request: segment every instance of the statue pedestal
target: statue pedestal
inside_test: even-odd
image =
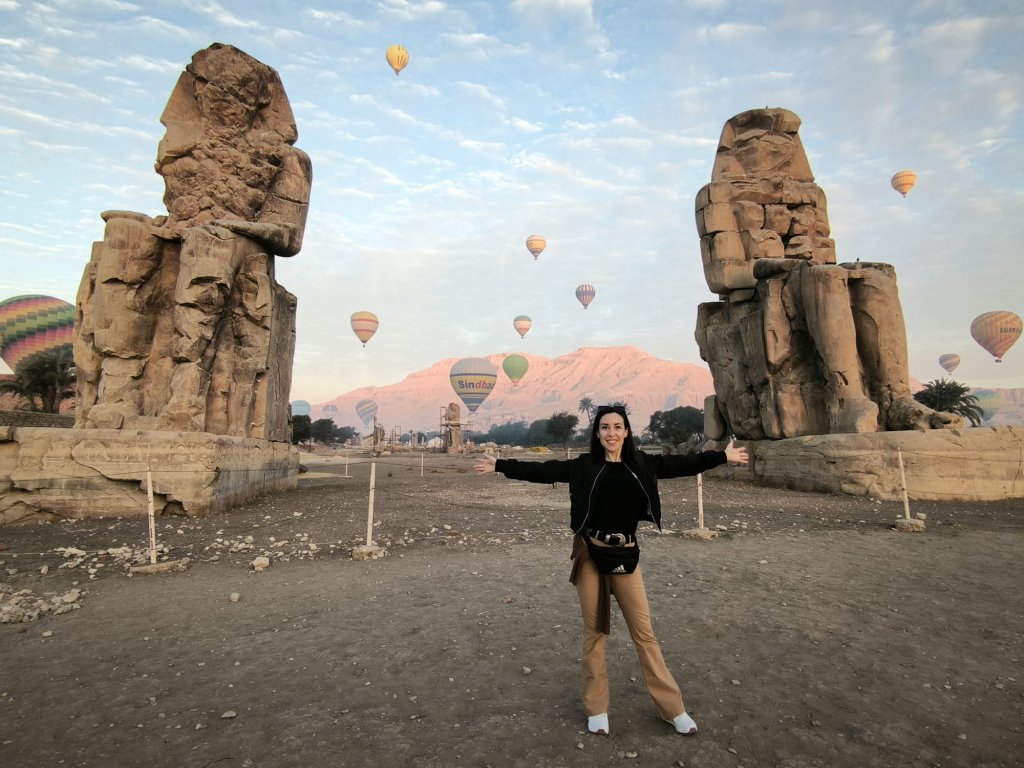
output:
[[[750,450],[751,462],[747,467],[720,467],[712,471],[714,476],[748,480],[758,484],[792,489],[869,496],[876,499],[897,501],[902,499],[897,447],[901,451],[905,468],[908,495],[911,499],[981,501],[1024,498],[1024,429],[1008,427],[821,435],[770,441],[742,442]]]
[[[168,432],[120,430],[0,427],[0,524],[65,518],[142,517],[148,516],[147,469],[152,473],[155,514],[199,516],[222,512],[238,504],[271,493],[296,488],[300,455],[292,444],[195,432]]]

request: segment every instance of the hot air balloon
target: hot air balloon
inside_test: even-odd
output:
[[[73,344],[75,313],[75,306],[57,298],[41,295],[20,295],[0,302],[0,357],[13,371],[39,353],[65,348],[70,352]]]
[[[994,356],[995,362],[999,363],[1004,355],[1013,345],[1021,335],[1024,330],[1024,321],[1015,313],[1003,310],[987,312],[980,315],[973,320],[970,327],[971,334],[977,343]]]
[[[894,175],[891,180],[891,186],[904,197],[916,183],[917,177],[916,173],[910,170],[901,170]]]
[[[376,402],[370,399],[361,399],[355,405],[356,413],[366,426],[370,425],[378,410],[378,406]]]
[[[525,315],[521,315],[514,318],[513,324],[515,329],[523,339],[532,326],[532,322],[531,318]]]
[[[938,359],[939,364],[950,374],[959,366],[961,359],[959,355],[951,353],[941,355]]]
[[[366,343],[375,333],[379,325],[379,321],[377,317],[374,313],[367,311],[361,311],[351,314],[351,328],[357,336],[362,342],[365,348]]]
[[[405,68],[409,61],[409,55],[407,50],[403,46],[395,44],[387,48],[386,55],[386,60],[395,72],[397,77],[401,70]]]
[[[540,254],[546,248],[546,240],[543,236],[534,234],[528,237],[526,241],[526,246],[529,251],[534,257],[536,261]]]
[[[594,298],[596,294],[595,288],[591,285],[587,284],[581,284],[576,288],[575,295],[586,310],[587,308]]]
[[[467,358],[459,361],[453,365],[450,371],[450,382],[453,389],[466,406],[471,414],[475,412],[494,388],[497,378],[497,368],[484,358]]]
[[[311,413],[311,405],[308,401],[302,400],[296,400],[291,402],[291,411],[293,416],[309,416]]]
[[[986,422],[990,420],[1001,410],[1003,403],[1003,399],[1000,393],[993,390],[977,390],[970,393],[976,397],[976,404],[982,411],[983,418]]]
[[[511,381],[513,386],[517,386],[519,381],[524,377],[529,367],[527,358],[518,354],[512,354],[505,357],[502,366],[505,373]]]

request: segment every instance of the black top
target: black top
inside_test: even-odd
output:
[[[608,533],[619,533],[635,535],[639,520],[643,519],[648,503],[646,494],[639,481],[623,462],[605,462],[604,470],[600,475],[593,492],[591,517],[587,526]]]

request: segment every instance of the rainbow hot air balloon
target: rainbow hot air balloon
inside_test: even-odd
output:
[[[65,348],[70,352],[72,348],[74,335],[75,307],[71,304],[56,298],[42,295],[20,295],[0,302],[0,357],[13,371],[39,353]]]
[[[587,284],[581,284],[576,288],[575,295],[586,310],[587,308],[594,298],[596,294],[595,288],[591,285]]]
[[[1015,313],[1003,310],[983,313],[973,320],[970,327],[971,335],[980,346],[993,355],[997,363],[1001,362],[1002,358],[1018,339],[1024,330],[1024,321]]]
[[[543,236],[535,234],[528,237],[526,241],[526,246],[536,261],[546,246],[546,240]]]
[[[388,63],[392,68],[397,77],[401,70],[405,68],[409,61],[409,55],[407,49],[400,45],[395,44],[387,48],[386,53],[386,59]]]
[[[455,363],[450,370],[450,382],[453,389],[466,406],[471,414],[475,412],[494,388],[497,378],[497,368],[484,358],[465,358]]]
[[[521,315],[514,318],[513,326],[523,339],[532,326],[532,322],[531,318],[525,315]]]
[[[891,180],[891,186],[905,198],[907,194],[916,183],[917,177],[916,172],[909,170],[901,170],[894,175]]]
[[[525,375],[529,367],[527,358],[518,354],[509,354],[503,361],[502,366],[505,373],[511,381],[513,386],[517,386],[519,382]]]
[[[374,313],[367,311],[359,311],[351,314],[351,327],[356,336],[362,341],[364,348],[366,343],[376,332],[380,322]]]
[[[951,353],[941,355],[938,359],[940,366],[944,368],[948,373],[952,374],[955,369],[959,366],[961,359],[959,355]]]
[[[376,402],[370,399],[360,399],[355,405],[355,409],[357,414],[364,424],[364,425],[369,426],[378,411],[378,406]]]

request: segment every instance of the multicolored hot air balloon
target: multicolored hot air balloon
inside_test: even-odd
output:
[[[523,339],[532,326],[532,322],[531,318],[525,315],[521,315],[514,318],[513,324],[515,329]]]
[[[536,261],[546,246],[546,240],[543,236],[535,234],[528,237],[526,241],[526,246]]]
[[[916,172],[909,170],[901,170],[894,175],[891,180],[891,186],[905,198],[907,194],[916,183],[917,177]]]
[[[980,346],[993,355],[997,363],[1001,362],[1002,358],[1018,339],[1024,330],[1024,322],[1018,314],[1008,311],[1002,310],[988,312],[981,314],[972,321],[970,328],[971,335]]]
[[[518,354],[511,354],[504,358],[502,365],[504,371],[512,383],[513,387],[517,386],[519,382],[525,375],[529,367],[527,358]]]
[[[379,321],[377,317],[374,313],[367,311],[359,311],[351,314],[351,327],[356,336],[362,341],[364,348],[366,343],[375,333],[379,325]]]
[[[371,399],[360,399],[355,405],[355,411],[366,427],[370,425],[378,411],[378,406],[376,402]]]
[[[450,370],[450,382],[453,389],[466,406],[471,414],[475,412],[494,388],[497,378],[497,368],[487,360],[482,358],[465,358],[455,363]]]
[[[386,59],[388,63],[392,68],[397,77],[401,70],[405,68],[409,61],[409,55],[407,49],[400,45],[395,44],[387,48],[386,53]]]
[[[14,371],[31,358],[42,352],[65,348],[71,352],[74,334],[75,307],[66,301],[43,295],[20,295],[0,302],[0,358]]]
[[[324,416],[331,418],[338,413],[338,409],[336,404],[329,403],[322,406],[321,411]]]
[[[311,405],[308,401],[302,400],[296,400],[291,402],[291,408],[292,416],[310,416],[311,412]]]
[[[955,369],[959,366],[961,359],[959,355],[951,353],[941,355],[938,359],[940,366],[944,368],[948,373],[952,374]]]
[[[596,294],[595,288],[591,285],[587,284],[581,284],[576,288],[575,295],[586,310],[587,308],[594,298]]]

